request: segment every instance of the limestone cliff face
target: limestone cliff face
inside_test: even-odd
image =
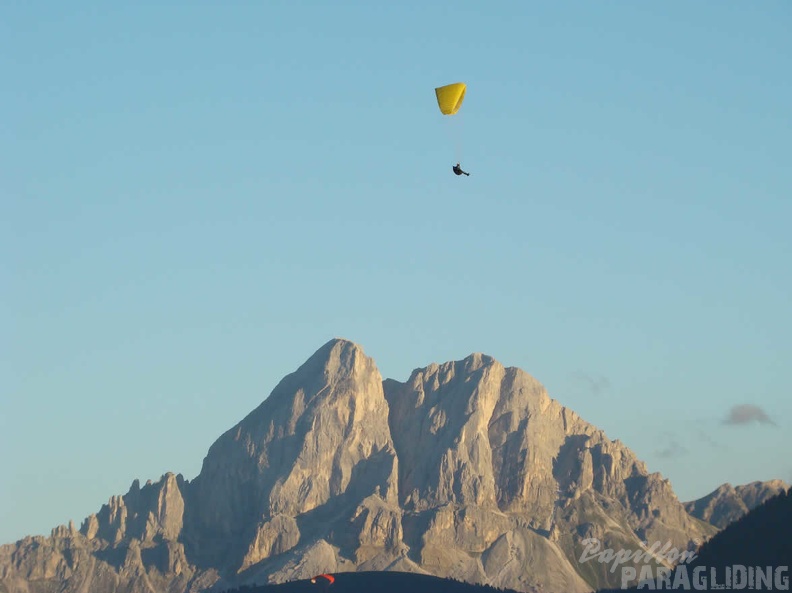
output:
[[[168,473],[156,484],[148,483],[141,490],[138,479],[134,481],[128,493],[123,496],[113,496],[107,505],[104,505],[98,514],[89,516],[82,525],[80,532],[90,540],[98,538],[111,543],[118,543],[130,537],[145,542],[160,540],[176,541],[181,533],[183,525],[184,501],[182,493],[185,483],[182,477]]]
[[[630,450],[549,397],[540,383],[519,369],[506,368],[490,357],[476,353],[462,360],[415,370],[406,382],[383,380],[373,360],[352,342],[333,339],[279,384],[265,401],[211,446],[198,477],[190,483],[172,473],[142,487],[135,481],[127,494],[114,497],[78,529],[72,526],[56,528],[50,538],[30,538],[0,548],[0,591],[85,593],[91,591],[194,593],[252,582],[280,582],[325,572],[363,570],[401,570],[422,572],[525,591],[588,591],[597,586],[616,585],[612,574],[580,559],[585,540],[599,539],[604,547],[639,548],[641,540],[663,540],[685,549],[716,530],[688,515],[665,479],[649,472]]]
[[[652,474],[621,442],[609,440],[604,433],[549,397],[541,384],[520,369],[506,368],[490,357],[475,353],[464,360],[415,370],[407,382],[385,381],[385,391],[391,413],[390,421],[400,464],[399,481],[401,505],[406,512],[428,515],[429,527],[411,547],[420,565],[444,576],[460,577],[512,587],[528,586],[515,575],[505,578],[499,568],[497,579],[476,556],[495,553],[509,565],[530,566],[525,572],[544,576],[531,585],[546,584],[550,574],[582,575],[588,582],[572,579],[552,584],[562,590],[612,585],[605,571],[591,571],[577,565],[587,538],[598,538],[606,548],[640,550],[643,541],[669,543],[683,551],[716,532],[688,516],[669,485],[659,474]],[[444,573],[444,566],[456,566],[453,572]],[[512,542],[505,553],[505,541]]]
[[[192,485],[188,533],[202,557],[210,559],[226,552],[226,561],[246,569],[271,555],[291,550],[300,541],[302,532],[329,515],[354,514],[357,505],[369,496],[375,496],[398,513],[397,459],[387,420],[388,410],[382,387],[382,379],[374,362],[354,343],[339,340],[328,343],[294,373],[286,377],[260,406],[215,442],[204,461],[202,471]]]
[[[42,593],[51,591],[54,585],[67,592],[84,593],[96,591],[161,591],[170,587],[185,592],[189,582],[195,580],[196,570],[187,559],[184,547],[178,540],[183,528],[184,501],[182,492],[186,484],[183,478],[169,473],[155,483],[148,482],[142,489],[136,479],[127,495],[113,497],[99,512],[86,518],[79,530],[72,524],[55,528],[49,538],[37,537],[25,538],[13,544],[0,547],[0,583],[10,593]],[[208,585],[217,579],[210,576],[204,582]]]
[[[764,482],[757,481],[735,487],[728,483],[724,484],[708,495],[699,499],[685,503],[685,507],[688,513],[721,529],[740,518],[769,499],[788,490],[790,486],[781,480],[772,480]]]

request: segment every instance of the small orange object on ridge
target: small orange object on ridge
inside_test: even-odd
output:
[[[328,585],[334,583],[335,579],[332,575],[328,574],[322,574],[311,579],[311,583],[316,583],[318,578],[323,578],[327,580],[328,581]]]

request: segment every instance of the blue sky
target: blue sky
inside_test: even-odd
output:
[[[333,336],[354,340],[376,359],[383,376],[405,380],[413,368],[484,352],[536,376],[554,397],[632,448],[649,467],[668,476],[681,499],[699,497],[723,483],[792,477],[792,379],[791,170],[792,114],[792,6],[787,2],[368,2],[272,2],[5,3],[0,20],[0,274],[0,543],[82,519],[137,479],[155,479],[168,470],[193,479],[211,442],[265,398],[276,383]],[[464,107],[453,121],[439,115],[432,89],[458,80],[469,84]],[[724,424],[733,405],[758,405],[755,422]],[[458,158],[472,176],[457,178],[449,169]]]

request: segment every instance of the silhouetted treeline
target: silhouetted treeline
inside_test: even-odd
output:
[[[225,591],[223,593],[356,593],[363,592],[392,593],[501,593],[508,590],[482,585],[474,585],[460,581],[412,573],[383,571],[379,572],[332,573],[336,580],[332,585],[327,586],[324,582],[313,584],[308,580],[297,581],[276,585],[243,586]]]

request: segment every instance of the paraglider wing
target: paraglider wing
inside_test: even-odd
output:
[[[435,89],[438,105],[441,112],[445,115],[453,115],[457,113],[462,105],[466,91],[466,84],[460,82],[439,87]]]
[[[328,574],[322,574],[311,579],[311,583],[316,583],[318,578],[319,579],[323,579],[324,581],[325,587],[329,586],[331,584],[335,581],[335,579],[332,575]]]

